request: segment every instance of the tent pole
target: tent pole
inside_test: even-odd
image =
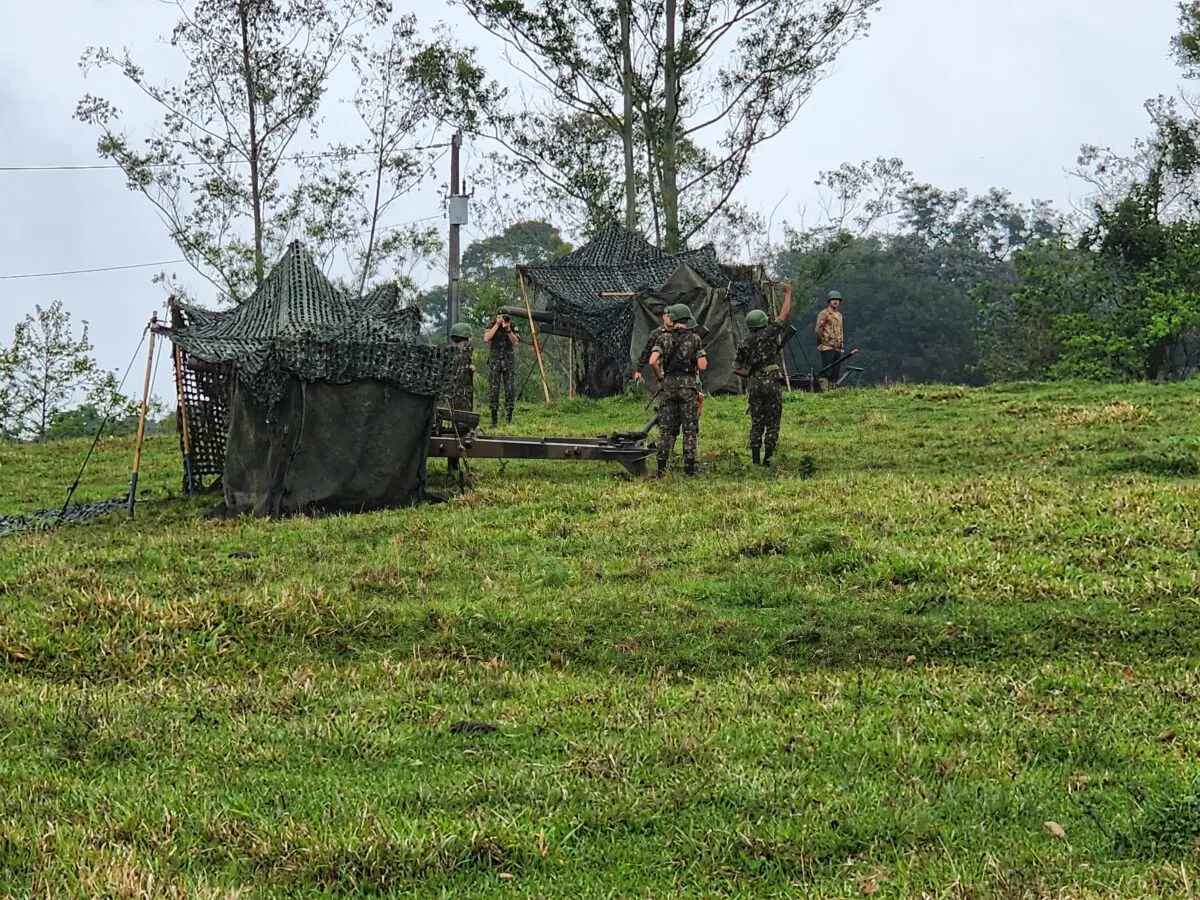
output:
[[[518,279],[522,295],[527,312],[530,329],[542,383],[545,401],[547,403],[551,403],[541,350],[534,321],[526,283],[523,274],[518,269]]]
[[[148,409],[148,402],[152,376],[155,347],[157,319],[157,312],[153,312],[151,317],[149,329],[150,333],[149,345],[142,400],[139,412],[139,421],[136,439],[134,460],[128,498],[128,517],[133,519],[136,500],[136,491],[139,476]]]
[[[568,399],[574,399],[575,394],[574,387],[574,370],[575,366],[574,337],[568,338]]]

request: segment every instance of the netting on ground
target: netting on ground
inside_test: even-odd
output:
[[[652,245],[638,234],[616,225],[609,225],[588,244],[552,262],[519,267],[520,274],[539,295],[547,310],[564,315],[580,325],[603,356],[619,364],[623,372],[627,368],[635,317],[632,298],[602,298],[601,293],[624,293],[636,296],[654,290],[664,283],[681,264],[686,264],[696,271],[710,287],[727,291],[729,304],[736,310],[746,310],[757,302],[759,291],[755,283],[738,280],[746,274],[745,266],[733,271],[720,262],[712,246],[679,253],[667,253]]]
[[[83,524],[123,508],[128,504],[128,498],[119,498],[87,504],[70,505],[64,509],[48,509],[38,510],[28,515],[12,516],[0,516],[0,536],[18,533],[49,530],[60,525]]]

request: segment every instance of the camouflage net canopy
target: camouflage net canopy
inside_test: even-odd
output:
[[[692,251],[668,253],[654,246],[638,234],[617,225],[608,225],[588,244],[550,263],[521,266],[519,271],[524,280],[539,293],[547,310],[572,321],[581,328],[609,362],[618,366],[623,374],[627,372],[636,315],[632,297],[653,291],[669,279],[682,263],[690,266],[711,288],[726,290],[730,307],[743,313],[760,302],[759,286],[745,279],[748,267],[727,267],[721,263],[711,245]],[[602,297],[601,293],[623,293],[631,296],[618,298]]]
[[[190,357],[212,366],[228,366],[240,384],[269,409],[281,400],[288,377],[339,384],[368,379],[388,382],[417,395],[432,396],[442,393],[453,376],[454,348],[439,348],[417,343],[422,314],[415,308],[399,308],[396,286],[386,285],[361,298],[351,297],[331,284],[299,243],[293,243],[253,296],[235,308],[218,312],[180,303],[170,339]]]
[[[202,487],[205,476],[220,477],[228,511],[270,515],[313,510],[353,510],[417,503],[423,494],[426,449],[436,396],[449,390],[462,356],[453,348],[419,343],[420,310],[401,307],[396,285],[385,285],[360,298],[332,286],[300,243],[294,243],[252,296],[233,310],[213,311],[185,304],[174,304],[168,337],[174,342],[183,405],[179,419],[181,444],[191,448],[193,474]]]

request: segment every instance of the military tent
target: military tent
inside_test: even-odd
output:
[[[189,404],[180,420],[188,418],[189,445],[213,455],[213,447],[223,443],[221,474],[225,512],[275,516],[294,513],[353,511],[408,505],[424,499],[425,463],[437,395],[448,387],[459,355],[451,348],[417,344],[420,311],[399,308],[394,292],[385,288],[359,299],[332,286],[299,243],[294,243],[252,296],[233,309],[218,312],[176,303],[168,333],[193,376],[185,393],[201,394],[206,404]]]
[[[585,345],[580,356],[587,370],[582,387],[593,397],[619,393],[631,371],[631,360],[641,349],[635,338],[639,296],[662,286],[684,264],[709,288],[722,288],[731,314],[744,317],[745,312],[762,304],[759,286],[747,279],[747,267],[727,267],[720,262],[712,246],[670,254],[650,244],[641,235],[617,225],[604,227],[591,242],[549,263],[521,266],[518,270],[522,281],[533,290],[536,302],[552,315],[551,321],[538,326],[541,331],[583,337]]]
[[[661,324],[661,312],[665,307],[680,303],[688,305],[693,313],[696,325],[702,325],[707,330],[703,344],[708,361],[708,369],[701,375],[706,394],[729,394],[742,392],[742,381],[732,371],[737,345],[746,335],[745,310],[734,310],[728,288],[711,286],[690,264],[682,263],[660,286],[640,292],[634,303],[635,318],[629,352],[630,368],[634,366],[651,332]]]

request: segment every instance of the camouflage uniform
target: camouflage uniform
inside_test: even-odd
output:
[[[664,376],[659,405],[659,427],[660,437],[657,457],[660,471],[665,468],[673,449],[676,437],[682,429],[684,467],[689,471],[694,470],[697,455],[699,378],[697,362],[700,357],[705,355],[699,334],[691,329],[666,331],[656,340],[652,350],[660,355],[659,365]]]
[[[469,340],[456,344],[463,351],[463,358],[453,386],[449,400],[453,409],[461,411],[474,411],[474,374],[471,369],[473,358],[473,347]]]
[[[647,366],[654,347],[658,339],[669,330],[664,326],[660,326],[651,332],[636,364],[635,371],[644,372]]]
[[[760,445],[764,448],[767,459],[772,455],[778,443],[782,408],[783,365],[779,348],[783,334],[784,324],[774,321],[755,331],[737,350],[734,368],[749,371],[749,407],[751,419],[749,439],[750,448],[757,461]]]
[[[832,365],[837,358],[842,355],[844,344],[842,314],[831,307],[827,307],[818,314],[815,327],[822,364],[822,369]],[[824,377],[836,384],[840,376],[840,364],[829,369]]]
[[[515,399],[515,347],[508,338],[508,333],[501,328],[497,330],[493,338],[489,343],[489,405],[492,422],[496,421],[498,412],[501,388],[503,383],[505,397],[506,417],[511,423]],[[512,333],[517,334],[514,326]]]

